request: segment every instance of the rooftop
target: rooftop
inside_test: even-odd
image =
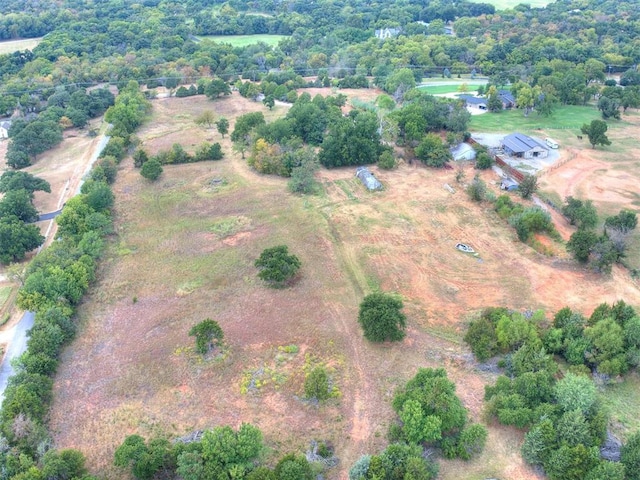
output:
[[[510,150],[516,153],[523,153],[532,149],[536,147],[540,147],[548,150],[544,146],[532,138],[526,135],[519,133],[516,133],[505,136],[501,143],[505,146]]]

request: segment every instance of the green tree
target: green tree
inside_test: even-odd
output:
[[[622,447],[621,452],[621,463],[625,466],[626,478],[630,480],[640,480],[640,432],[637,432],[632,435]]]
[[[5,193],[14,190],[25,190],[30,193],[32,199],[35,191],[42,191],[47,193],[51,193],[50,183],[40,178],[34,176],[29,173],[20,171],[5,171],[0,178],[0,192]]]
[[[451,158],[451,154],[448,148],[436,134],[428,133],[422,140],[415,150],[416,155],[426,166],[442,168]]]
[[[578,230],[572,234],[566,245],[567,251],[573,254],[574,258],[580,262],[584,263],[588,262],[593,247],[598,243],[599,239],[598,235],[594,232],[589,230]]]
[[[498,95],[498,92],[495,86],[491,85],[489,88],[487,95],[488,100],[487,103],[487,107],[490,112],[501,112],[503,109],[503,105],[501,100]]]
[[[203,355],[213,350],[221,345],[224,338],[224,334],[218,322],[217,322],[208,318],[190,328],[189,335],[194,336],[196,341],[196,351]]]
[[[630,210],[622,209],[618,215],[607,217],[605,221],[605,229],[616,229],[624,234],[628,233],[636,228],[638,222],[636,213]]]
[[[266,282],[271,286],[277,288],[285,286],[297,273],[301,266],[301,263],[297,256],[288,253],[288,246],[281,245],[265,249],[260,256],[255,262],[255,266],[260,270],[258,277]]]
[[[175,455],[171,443],[165,439],[155,438],[150,440],[147,444],[143,438],[138,435],[130,435],[125,440],[116,450],[114,456],[114,465],[125,468],[130,467],[132,473],[136,479],[143,480],[149,480],[153,478],[162,471],[169,471],[173,469],[175,465]]]
[[[595,385],[592,380],[584,376],[567,373],[564,378],[557,382],[554,388],[554,395],[559,406],[565,411],[578,410],[586,414],[592,407],[596,401],[597,394]]]
[[[221,118],[215,122],[216,128],[221,135],[224,139],[224,135],[228,133],[229,129],[229,120],[223,117]]]
[[[150,159],[142,165],[140,172],[141,175],[148,180],[152,181],[156,181],[160,176],[162,174],[163,170],[162,166],[158,160],[154,159]]]
[[[401,340],[405,337],[406,317],[402,312],[403,304],[400,298],[394,295],[381,292],[377,292],[366,296],[360,305],[358,320],[363,330],[365,338],[372,342],[397,341]]]
[[[620,463],[603,460],[602,459],[594,469],[590,470],[584,480],[599,480],[603,479],[612,480],[625,480],[625,478],[630,478],[625,475],[626,470],[624,465]]]
[[[597,106],[601,113],[604,120],[611,118],[620,119],[620,111],[621,101],[617,98],[610,98],[606,96],[601,96],[598,100]]]
[[[22,221],[27,223],[36,221],[38,218],[38,213],[32,203],[32,198],[31,193],[23,189],[18,190],[11,190],[5,193],[4,197],[0,201],[0,218],[5,217],[12,216],[16,217]]]
[[[205,88],[204,92],[207,97],[211,99],[215,99],[223,95],[231,95],[231,90],[229,85],[221,79],[217,78],[211,81]]]
[[[482,170],[488,169],[492,167],[494,162],[492,157],[488,153],[484,152],[480,152],[477,156],[476,161],[475,168]]]
[[[484,201],[486,198],[487,189],[486,184],[478,175],[475,175],[473,180],[468,186],[466,190],[468,194],[473,201],[480,202]]]
[[[606,135],[608,127],[605,121],[601,120],[592,120],[590,124],[584,124],[581,128],[581,132],[587,135],[590,143],[595,150],[596,145],[601,145],[606,146],[612,144]]]
[[[196,125],[202,126],[206,126],[210,128],[216,123],[215,118],[215,114],[210,110],[204,110],[200,115],[196,117],[195,121]]]
[[[598,223],[598,218],[597,211],[590,200],[582,201],[570,196],[566,198],[566,203],[562,208],[562,212],[569,220],[571,225],[577,225],[579,229],[592,229],[596,227]]]
[[[329,125],[329,132],[322,143],[318,157],[321,164],[328,168],[351,165],[362,165],[376,162],[382,150],[382,146],[378,132],[378,123],[376,115],[372,112],[360,111],[352,111],[349,116],[337,118]]]
[[[139,168],[140,168],[149,160],[149,156],[146,151],[140,148],[134,151],[133,156],[134,163],[134,167]]]
[[[275,99],[273,95],[269,95],[264,98],[263,103],[269,110],[272,110],[275,105]]]
[[[40,246],[44,242],[45,238],[40,234],[40,230],[34,225],[27,225],[14,216],[3,216],[0,220],[0,263],[6,264],[24,259],[26,253]]]
[[[294,193],[311,194],[321,189],[321,185],[315,178],[315,174],[319,168],[319,164],[316,155],[310,147],[309,149],[304,149],[297,155],[300,159],[300,164],[291,170],[291,177],[288,183],[289,190]]]
[[[312,399],[316,399],[320,401],[328,399],[331,395],[328,372],[324,366],[317,366],[306,376],[304,384],[305,397]]]
[[[526,174],[520,183],[518,189],[522,198],[528,199],[536,192],[538,188],[537,177],[534,175]]]
[[[281,458],[274,469],[275,476],[280,480],[314,480],[314,475],[311,466],[305,456],[292,453],[290,453]]]
[[[403,432],[406,439],[412,443],[433,442],[442,438],[442,421],[437,415],[424,415],[421,404],[417,400],[409,399],[404,404],[399,414],[400,419],[402,422]]]

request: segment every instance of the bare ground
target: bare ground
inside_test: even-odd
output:
[[[342,461],[327,477],[345,479],[349,467],[362,453],[374,453],[386,444],[385,434],[394,417],[390,404],[394,390],[420,367],[445,366],[472,418],[481,422],[484,385],[494,381],[494,375],[479,370],[460,339],[470,315],[489,305],[504,305],[515,309],[542,308],[551,313],[566,305],[587,313],[601,302],[622,299],[640,306],[640,291],[624,271],[615,269],[611,277],[596,276],[566,260],[544,257],[518,241],[513,231],[486,206],[474,204],[454,181],[455,172],[405,166],[390,172],[375,171],[387,189],[372,195],[354,179],[352,168],[319,172],[327,194],[306,199],[287,194],[284,180],[253,173],[219,134],[192,126],[194,117],[206,108],[228,118],[257,109],[274,116],[287,107],[277,106],[272,113],[235,95],[212,103],[196,99],[164,99],[154,102],[154,123],[138,132],[144,146],[152,153],[177,141],[188,147],[205,140],[221,142],[226,155],[223,161],[168,167],[159,182],[148,185],[125,160],[115,187],[117,235],[89,300],[80,309],[82,328],[77,340],[65,350],[56,382],[51,424],[57,447],[77,447],[87,455],[91,469],[113,479],[123,475],[112,467],[113,451],[128,433],[180,435],[199,428],[250,421],[264,430],[273,458],[290,450],[304,450],[312,438],[332,440]],[[523,463],[518,451],[522,436],[512,429],[490,424],[490,441],[484,454],[472,463],[441,461],[441,478],[454,480],[462,476],[532,479],[540,478]],[[408,336],[400,345],[373,345],[363,340],[355,318],[361,297],[377,286],[402,293],[409,321]],[[252,262],[263,248],[284,242],[302,259],[302,275],[290,289],[268,290],[256,278]],[[202,362],[190,352],[189,327],[208,316],[220,322],[229,346],[224,358]],[[342,396],[319,407],[300,399],[305,366],[318,360],[330,366]],[[215,235],[213,225],[236,218],[238,228],[226,236]],[[478,259],[455,250],[456,242],[470,243],[481,255]],[[298,344],[300,353],[283,357],[277,346]],[[259,379],[261,387],[242,393],[250,378]],[[445,181],[457,188],[455,195],[442,188]],[[211,187],[212,179],[224,179],[223,187]]]

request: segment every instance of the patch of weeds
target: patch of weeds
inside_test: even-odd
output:
[[[212,233],[217,235],[221,239],[230,236],[236,233],[243,228],[249,225],[250,220],[248,218],[241,216],[237,217],[228,217],[220,220],[214,223],[209,229]]]
[[[337,375],[336,369],[323,363],[315,356],[308,354],[305,357],[305,361],[303,369],[306,380],[316,368],[324,369],[328,375],[328,394],[327,399],[335,398],[339,398],[342,394],[336,383],[335,379]]]
[[[121,243],[117,245],[115,250],[117,255],[120,256],[124,256],[132,254],[135,250],[129,247],[122,243]]]
[[[278,347],[278,351],[291,354],[296,354],[299,352],[299,348],[296,344],[293,344],[285,346],[280,346]]]
[[[348,199],[353,201],[357,201],[357,197],[355,197],[350,187],[349,183],[345,180],[336,180],[335,182],[338,187],[344,192]]]
[[[242,377],[240,387],[240,392],[244,395],[250,393],[258,393],[263,387],[272,386],[277,390],[285,383],[288,377],[285,373],[279,372],[274,368],[264,366],[254,370],[245,370]]]
[[[190,294],[197,289],[201,287],[205,282],[201,279],[192,280],[184,283],[178,286],[176,293],[179,296],[186,296]]]

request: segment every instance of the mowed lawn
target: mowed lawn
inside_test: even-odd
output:
[[[235,47],[243,47],[261,42],[265,43],[270,46],[275,46],[283,39],[288,37],[284,35],[256,34],[255,35],[223,35],[201,36],[197,37],[203,40],[210,40],[222,43],[228,43]]]
[[[9,54],[18,51],[27,50],[31,50],[37,46],[40,42],[42,38],[40,37],[38,38],[24,39],[5,41],[0,42],[0,54]]]
[[[542,116],[534,112],[525,117],[522,110],[518,109],[506,110],[499,113],[489,113],[473,116],[469,126],[470,131],[484,132],[488,133],[510,131],[534,132],[536,130],[554,130],[575,129],[579,131],[582,125],[601,118],[600,112],[595,107],[587,106],[565,106],[556,109],[552,116],[548,117]]]
[[[479,86],[484,85],[484,83],[467,83],[463,82],[458,85],[422,85],[417,88],[429,94],[435,95],[439,94],[458,93],[462,94],[466,93],[470,93],[472,94],[476,92]],[[465,87],[461,86],[465,85]]]

